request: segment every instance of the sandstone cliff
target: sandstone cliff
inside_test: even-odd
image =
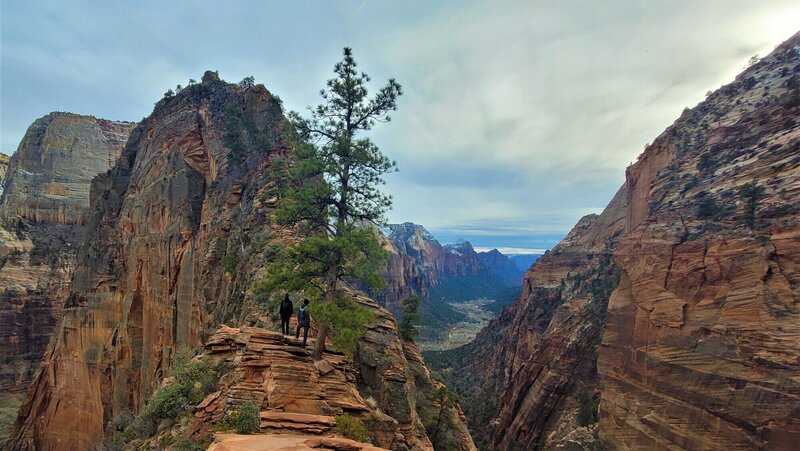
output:
[[[421,312],[424,324],[440,326],[457,322],[466,318],[451,308],[446,302],[473,299],[482,296],[493,296],[501,292],[508,284],[492,272],[491,268],[480,260],[479,256],[468,241],[460,240],[455,243],[442,246],[423,226],[408,222],[400,224],[388,224],[384,233],[386,237],[384,246],[388,253],[386,268],[383,274],[387,282],[387,286],[378,292],[371,293],[375,300],[397,316],[401,315],[401,301],[410,295],[418,295],[422,300]],[[424,334],[430,333],[429,329],[423,329]]]
[[[136,411],[160,383],[178,348],[200,346],[203,326],[232,316],[241,309],[244,293],[256,276],[256,258],[245,260],[244,255],[258,255],[255,242],[268,232],[265,201],[258,193],[267,186],[271,159],[284,157],[290,149],[279,137],[284,120],[279,103],[262,85],[246,90],[223,82],[209,71],[202,82],[158,103],[153,113],[135,128],[116,165],[106,174],[93,180],[89,196],[95,209],[86,224],[86,237],[81,243],[64,314],[23,407],[10,442],[11,449],[85,449],[104,441],[104,425],[122,411]]]
[[[65,224],[83,223],[89,201],[89,188],[91,180],[98,174],[105,172],[116,162],[135,124],[128,122],[116,122],[77,114],[54,112],[36,120],[27,130],[16,152],[12,155],[1,205],[3,218],[19,217],[36,222],[47,222]]]
[[[6,178],[7,170],[8,170],[9,156],[6,155],[0,152],[0,196],[2,196],[4,187],[4,182]]]
[[[600,434],[618,449],[796,449],[800,439],[800,269],[800,125],[800,33],[693,109],[687,111],[652,144],[626,174],[630,189],[626,234],[613,254],[622,274],[620,285],[612,297],[598,365],[601,375]]]
[[[541,444],[562,449],[590,447],[597,429],[578,426],[595,421],[593,408],[601,392],[599,433],[606,447],[618,449],[793,449],[800,440],[800,419],[796,401],[800,392],[798,275],[800,191],[800,34],[682,116],[658,138],[626,173],[627,182],[601,215],[584,217],[558,246],[537,261],[525,277],[522,296],[470,344],[458,350],[431,354],[432,363],[466,399],[464,406],[477,442],[499,449],[530,449]],[[588,443],[580,446],[576,436],[588,434]],[[459,368],[475,368],[468,376]]]
[[[328,415],[364,407],[352,389],[368,389],[382,412],[369,430],[378,432],[395,449],[430,449],[423,412],[436,404],[432,392],[440,386],[430,378],[414,345],[398,341],[393,317],[379,308],[379,320],[360,343],[356,363],[346,363],[341,356],[327,356],[334,370],[330,387],[321,379],[310,389],[331,398],[319,402],[299,396],[292,404],[271,390],[293,371],[285,353],[266,351],[285,344],[269,332],[242,328],[236,345],[223,352],[218,346],[227,339],[208,338],[220,324],[275,326],[247,292],[265,266],[264,246],[273,235],[290,237],[290,232],[272,226],[268,221],[271,212],[274,162],[291,158],[292,150],[282,133],[286,123],[279,101],[260,84],[246,89],[223,81],[208,71],[202,81],[158,102],[153,113],[135,128],[115,167],[93,181],[89,194],[94,209],[86,224],[85,239],[81,242],[64,312],[18,418],[8,445],[9,449],[88,449],[113,440],[116,420],[143,411],[146,402],[162,385],[180,349],[197,349],[209,341],[209,354],[239,362],[216,400],[210,398],[200,411],[220,403],[234,405],[243,388],[263,394],[263,410],[290,412],[295,406]],[[459,449],[475,449],[456,407],[452,435]],[[196,432],[209,430],[216,420],[213,416],[199,420]],[[272,372],[258,389],[251,384],[265,368]],[[309,371],[308,355],[295,361],[297,371]],[[270,365],[256,366],[250,357],[258,357]]]
[[[119,155],[133,124],[65,113],[52,113],[35,121],[28,129],[16,153],[11,157],[0,157],[0,185],[5,178],[5,193],[0,195],[0,359],[4,363],[0,369],[0,392],[24,392],[30,383],[69,293],[69,278],[74,267],[76,250],[83,231],[82,224],[89,206],[88,192],[91,178],[108,170]]]

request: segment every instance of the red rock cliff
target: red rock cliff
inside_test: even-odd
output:
[[[800,414],[797,408],[800,366],[800,294],[798,213],[800,209],[800,36],[796,36],[693,109],[685,111],[626,172],[626,183],[601,215],[584,217],[558,246],[537,261],[525,277],[522,296],[471,343],[454,351],[431,353],[432,364],[465,399],[463,404],[478,444],[495,449],[530,449],[542,445],[555,447],[590,446],[597,436],[596,426],[581,429],[576,418],[580,394],[602,395],[600,406],[600,438],[613,449],[794,449],[800,441]],[[579,444],[575,437],[588,435],[588,444]]]
[[[252,242],[268,231],[265,206],[256,194],[268,184],[271,159],[285,155],[289,149],[279,137],[284,120],[278,101],[261,85],[245,90],[219,80],[214,73],[207,72],[202,84],[191,86],[174,97],[161,100],[152,114],[136,127],[115,168],[93,181],[90,195],[95,209],[87,224],[86,238],[81,245],[64,314],[22,409],[8,446],[12,449],[87,449],[103,442],[105,423],[123,410],[136,411],[160,383],[178,348],[200,346],[204,325],[231,318],[256,274],[254,267],[239,264],[232,277],[220,263],[227,254],[233,262],[254,250]],[[227,145],[244,150],[233,155]]]
[[[653,144],[627,172],[628,183],[632,186],[626,234],[614,252],[614,260],[622,272],[620,285],[611,298],[599,364],[602,392],[600,408],[602,437],[619,449],[795,449],[800,441],[800,339],[800,227],[797,214],[800,210],[800,95],[800,35],[796,36],[696,107],[688,111]],[[753,181],[758,187],[751,197],[742,188]]]
[[[89,204],[89,186],[93,177],[108,170],[118,157],[134,123],[116,122],[68,113],[51,113],[34,122],[28,129],[17,151],[10,159],[4,155],[0,156],[0,184],[5,184],[5,191],[0,189],[0,302],[0,360],[4,363],[0,369],[0,392],[24,392],[30,383],[54,328],[60,318],[64,302],[69,293],[69,281]]]

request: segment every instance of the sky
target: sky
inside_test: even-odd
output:
[[[201,77],[205,69],[218,70],[222,78],[234,82],[251,75],[284,101],[285,108],[300,111],[319,102],[318,92],[330,76],[344,46],[352,47],[360,69],[372,75],[372,93],[393,76],[405,89],[391,123],[377,126],[370,134],[383,152],[397,161],[399,172],[387,176],[386,191],[395,198],[389,221],[422,223],[444,244],[465,237],[478,249],[502,248],[510,253],[534,253],[554,246],[584,214],[599,213],[624,181],[624,168],[688,106],[694,106],[709,92],[731,81],[753,54],[764,55],[799,30],[800,4],[797,0],[638,0],[402,1],[136,1],[37,1],[5,0],[0,3],[0,152],[13,153],[31,121],[52,111],[67,111],[111,119],[137,121],[148,115],[165,90]]]

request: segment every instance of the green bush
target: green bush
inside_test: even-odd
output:
[[[223,257],[221,262],[225,272],[232,274],[235,272],[238,263],[238,259],[235,253],[226,253]]]
[[[331,302],[325,303],[321,302],[309,304],[309,313],[312,320],[317,320],[324,324],[328,325],[333,333],[332,343],[335,348],[345,354],[348,358],[353,359],[358,339],[364,336],[368,324],[373,320],[374,316],[372,312],[345,295],[340,295]]]
[[[715,219],[721,214],[722,210],[713,195],[706,192],[702,192],[697,195],[699,199],[697,209],[697,217],[703,219]]]
[[[580,393],[579,397],[578,420],[580,426],[588,426],[598,422],[598,417],[599,397],[597,400],[585,391]]]
[[[248,400],[239,407],[231,420],[231,424],[239,434],[250,434],[260,432],[260,411],[257,405],[252,401]]]
[[[203,400],[207,395],[215,390],[223,367],[206,359],[190,360],[189,352],[179,352],[168,374],[174,378],[173,382],[157,390],[148,401],[140,413],[125,429],[119,437],[120,441],[126,441],[136,438],[143,438],[151,436],[156,430],[157,426],[164,420],[173,420],[186,413],[189,406],[194,406]]]
[[[363,425],[360,420],[346,413],[336,416],[336,431],[340,436],[361,442],[367,442],[368,439],[365,427]]]

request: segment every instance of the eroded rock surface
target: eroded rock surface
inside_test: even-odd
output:
[[[89,205],[89,186],[92,178],[107,171],[118,157],[134,124],[124,122],[116,122],[68,113],[52,113],[35,121],[28,129],[16,153],[11,158],[0,154],[0,185],[5,184],[5,192],[0,191],[0,362],[0,392],[24,393],[30,384],[55,326],[60,318],[64,303],[69,294],[69,282]]]
[[[115,164],[135,124],[130,122],[117,122],[69,113],[53,112],[35,121],[27,130],[17,150],[11,157],[1,205],[3,218],[20,217],[31,221],[67,224],[76,224],[84,222],[89,204],[89,189],[91,181],[96,175],[105,172]]]
[[[669,449],[794,450],[800,442],[800,228],[800,128],[797,122],[800,112],[800,35],[796,36],[683,116],[652,144],[627,172],[630,206],[625,235],[613,254],[622,274],[620,286],[612,296],[599,364],[602,379],[601,436],[620,449]],[[761,188],[753,205],[741,189],[751,182]]]
[[[144,400],[158,387],[178,348],[201,346],[203,326],[234,317],[244,304],[244,293],[257,275],[257,257],[256,241],[268,233],[266,197],[260,196],[270,179],[270,160],[285,157],[290,149],[279,137],[284,120],[279,102],[261,85],[246,90],[219,80],[215,73],[207,72],[202,83],[192,86],[174,97],[160,100],[153,113],[135,128],[115,167],[93,181],[89,195],[94,207],[86,226],[86,238],[81,244],[65,310],[9,441],[11,449],[87,449],[104,441],[104,425],[123,411],[138,412]],[[240,150],[233,155],[225,142]],[[221,261],[229,255],[227,270]]]

